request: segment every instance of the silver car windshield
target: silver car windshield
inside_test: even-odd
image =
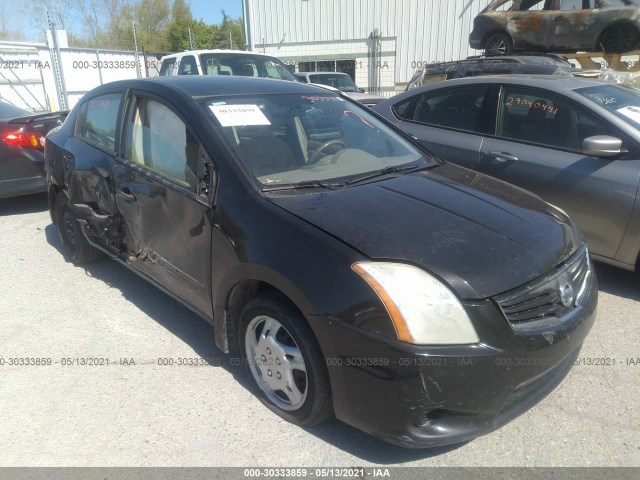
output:
[[[322,84],[334,87],[343,92],[359,92],[358,87],[350,77],[346,75],[334,74],[326,74],[310,74],[309,79],[310,83]]]
[[[200,55],[200,61],[204,75],[225,75],[269,78],[293,81],[297,81],[295,77],[288,71],[283,63],[277,58],[261,55],[223,53],[206,53]]]
[[[425,157],[422,151],[377,118],[365,108],[334,94],[277,94],[220,98],[207,101],[207,107],[243,166],[263,186],[276,186],[318,182],[337,184],[341,185],[367,173],[384,171],[391,173],[401,169],[419,168],[437,164],[434,159]]]
[[[588,87],[575,90],[578,93],[622,119],[636,128],[640,130],[640,91],[635,89],[619,85],[601,85],[603,86]]]

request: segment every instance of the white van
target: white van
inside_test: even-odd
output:
[[[188,75],[225,75],[269,78],[296,81],[295,77],[289,72],[283,62],[273,56],[252,52],[232,50],[192,50],[161,57],[160,76]]]

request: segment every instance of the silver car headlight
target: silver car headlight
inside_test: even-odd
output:
[[[454,345],[479,343],[479,339],[474,327],[465,310],[457,298],[445,285],[422,269],[406,264],[386,262],[359,262],[352,265],[352,269],[360,275],[374,290],[384,304],[393,322],[398,338],[408,343],[424,345]]]

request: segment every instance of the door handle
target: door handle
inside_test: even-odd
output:
[[[510,161],[515,162],[519,161],[519,158],[510,154],[501,152],[490,152],[490,156],[497,160],[501,162]]]
[[[117,196],[127,201],[135,201],[136,197],[133,193],[128,187],[124,187],[124,188],[120,190],[117,194]]]

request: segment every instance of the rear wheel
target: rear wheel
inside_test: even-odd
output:
[[[60,239],[67,259],[78,264],[88,263],[96,260],[103,256],[101,252],[90,245],[85,238],[82,232],[76,215],[70,207],[67,199],[64,194],[59,194],[56,198],[54,205],[55,216]]]
[[[607,30],[602,37],[601,46],[605,54],[614,53],[624,53],[638,48],[640,44],[640,33],[635,26],[628,24],[622,24],[611,27]]]
[[[511,54],[513,51],[513,44],[512,40],[510,36],[504,32],[495,32],[489,35],[485,43],[485,53],[488,55],[502,55]]]
[[[246,370],[256,394],[266,406],[283,418],[298,425],[311,425],[319,423],[332,415],[329,380],[325,362],[313,333],[302,315],[292,306],[278,295],[265,295],[250,301],[244,308],[241,315],[240,329],[241,349]]]

